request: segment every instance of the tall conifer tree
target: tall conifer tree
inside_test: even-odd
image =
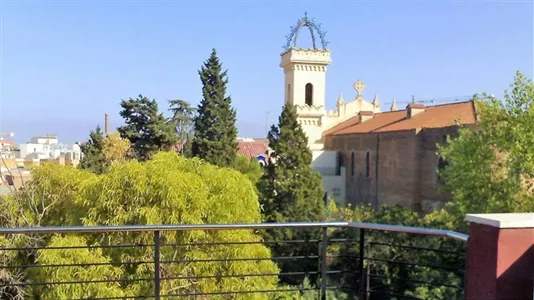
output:
[[[269,145],[272,151],[270,158],[272,162],[267,165],[264,174],[258,184],[260,200],[264,210],[264,222],[292,222],[323,221],[325,213],[324,196],[324,191],[320,174],[312,170],[312,154],[308,147],[308,140],[297,120],[295,108],[286,103],[279,119],[278,127],[273,125],[268,135]],[[319,232],[315,230],[281,230],[267,232],[265,239],[270,240],[315,239],[319,238]],[[316,244],[303,244],[299,246],[292,244],[279,244],[272,247],[275,256],[306,255],[316,250]],[[289,261],[280,261],[281,272],[290,272],[313,268],[316,261],[303,261],[299,262]],[[302,276],[297,278],[283,277],[283,281],[292,284],[301,283]]]
[[[105,137],[99,125],[95,130],[91,130],[89,138],[87,142],[80,144],[80,148],[83,154],[83,156],[80,161],[79,168],[83,169],[99,174],[103,173],[105,168],[105,161],[104,156],[102,151]]]
[[[192,144],[192,154],[214,165],[231,167],[235,162],[238,150],[236,120],[236,111],[232,108],[230,96],[226,96],[227,72],[222,70],[222,65],[217,56],[216,50],[213,49],[210,57],[204,63],[199,73],[203,88],[202,90],[203,98],[198,108],[198,113],[195,119],[194,130],[194,136]]]

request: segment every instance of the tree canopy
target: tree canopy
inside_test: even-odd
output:
[[[147,160],[155,153],[162,150],[167,151],[176,144],[177,140],[175,129],[175,122],[169,121],[163,114],[159,112],[156,100],[151,100],[141,94],[135,99],[131,98],[121,101],[122,110],[120,114],[124,119],[126,125],[119,127],[118,131],[122,137],[130,141],[135,157],[140,160]]]
[[[268,222],[309,221],[319,221],[323,220],[325,208],[324,203],[324,191],[320,174],[312,170],[312,154],[308,147],[307,137],[298,123],[295,109],[287,103],[283,108],[277,127],[273,125],[268,135],[269,145],[272,151],[270,157],[271,163],[267,165],[258,186],[261,194],[260,199],[264,209],[264,219]]]
[[[262,167],[256,159],[250,159],[244,156],[237,156],[236,160],[233,167],[236,170],[246,175],[253,184],[256,184],[262,175]]]
[[[255,188],[245,175],[227,168],[222,169],[195,159],[188,159],[171,152],[160,152],[149,161],[121,160],[111,165],[107,171],[100,175],[66,166],[47,164],[37,167],[34,171],[34,176],[27,189],[0,202],[0,224],[15,226],[161,224],[197,224],[256,223],[261,221],[260,208]],[[228,290],[248,290],[257,288],[276,289],[277,276],[248,277],[246,281],[239,278],[219,278],[213,276],[221,273],[250,274],[275,274],[279,271],[271,260],[250,261],[242,260],[232,262],[222,261],[200,262],[193,267],[188,263],[162,264],[162,273],[184,276],[200,276],[193,285],[186,279],[162,281],[162,293],[172,292],[189,293]],[[161,247],[161,257],[173,257],[177,260],[251,257],[270,258],[270,250],[259,243],[260,237],[251,230],[235,231],[199,231],[161,232],[161,238],[168,244],[201,244],[185,251],[172,247]],[[77,249],[35,252],[31,255],[22,257],[15,255],[11,260],[21,260],[10,264],[25,265],[52,263],[60,259],[62,263],[97,263],[124,261],[140,261],[152,259],[153,249],[149,247],[127,248]],[[44,268],[36,273],[29,272],[25,281],[45,281],[50,278],[61,281],[88,279],[125,279],[133,276],[147,278],[153,276],[153,264],[130,268],[117,268],[109,265],[86,268]],[[125,285],[103,284],[89,284],[72,288],[67,285],[52,285],[40,291],[41,299],[131,296],[149,294],[152,290],[151,282],[140,281]],[[148,232],[123,234],[67,235],[58,235],[35,241],[34,246],[101,246],[123,244],[151,244],[154,235]],[[2,240],[3,245],[28,246],[28,240],[22,238]],[[266,295],[256,294],[241,297],[248,299],[266,299]],[[236,242],[251,241],[247,243],[208,245],[213,242]]]
[[[82,169],[88,170],[94,173],[102,173],[105,168],[105,160],[102,151],[104,145],[104,141],[105,137],[99,125],[96,129],[91,131],[88,142],[79,144],[83,155],[80,161],[79,167]]]
[[[286,103],[279,119],[278,127],[273,125],[268,135],[269,145],[272,151],[270,158],[271,162],[264,168],[264,173],[257,185],[263,210],[263,221],[268,222],[304,222],[323,221],[325,216],[324,191],[320,174],[312,169],[312,155],[307,143],[307,137],[298,123],[295,109],[290,105]],[[263,233],[266,240],[317,239],[320,233],[316,230],[277,230]],[[276,244],[271,247],[276,256],[299,255],[307,255],[313,252],[316,245],[306,243],[297,246],[293,244]],[[315,267],[313,261],[308,260],[302,262],[278,261],[282,272],[296,272],[300,270],[308,270]],[[287,284],[303,284],[302,276],[294,278],[290,276],[282,278]]]
[[[194,135],[194,121],[196,114],[196,108],[191,106],[189,102],[182,100],[169,100],[169,110],[173,113],[169,121],[173,122],[176,129],[176,133],[178,141],[178,143],[181,147],[179,152],[182,154],[190,155],[191,150],[190,150],[192,139]]]
[[[228,82],[227,75],[227,71],[223,71],[222,64],[217,56],[216,50],[213,49],[211,55],[204,63],[199,73],[203,88],[202,93],[203,97],[198,108],[198,113],[194,121],[194,136],[192,144],[192,152],[193,156],[198,157],[214,165],[231,167],[234,163],[236,158],[238,149],[236,119],[236,112],[232,105],[230,97],[226,95],[226,86]]]
[[[504,102],[492,96],[483,95],[482,99],[477,100],[477,111],[480,118],[477,129],[461,128],[458,139],[449,139],[447,145],[440,147],[439,154],[450,163],[440,174],[445,184],[443,189],[452,195],[453,199],[449,204],[448,209],[454,212],[461,220],[466,213],[519,212],[534,211],[534,197],[532,190],[534,175],[534,88],[532,80],[528,79],[521,73],[517,72],[510,91],[505,91]]]

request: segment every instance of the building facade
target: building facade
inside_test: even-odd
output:
[[[441,185],[437,171],[448,163],[437,155],[437,145],[446,143],[449,138],[457,136],[459,125],[476,126],[476,109],[474,100],[465,102],[425,107],[421,104],[409,104],[405,110],[377,113],[361,112],[356,116],[325,132],[325,148],[334,151],[338,151],[342,157],[341,162],[345,167],[346,191],[346,201],[352,205],[371,204],[375,207],[385,204],[401,204],[422,212],[429,212],[442,207],[451,197],[441,191]]]
[[[326,46],[323,33],[319,26],[306,17],[300,19],[287,38],[286,50],[281,54],[280,66],[284,72],[284,101],[294,106],[297,112],[299,122],[308,138],[308,144],[313,156],[313,168],[322,174],[324,189],[338,204],[364,204],[369,203],[378,206],[385,203],[395,203],[407,205],[417,210],[426,211],[441,207],[450,197],[440,192],[436,168],[444,163],[436,155],[436,144],[444,143],[446,135],[457,135],[457,124],[474,125],[476,118],[475,107],[473,101],[428,107],[421,104],[412,103],[404,110],[398,111],[394,101],[389,112],[381,112],[380,102],[375,94],[374,100],[368,101],[363,96],[365,85],[360,79],[354,83],[355,97],[347,102],[341,93],[335,104],[336,110],[327,110],[326,87],[326,73],[332,60],[330,51]],[[297,47],[297,38],[299,30],[307,26],[312,33],[313,48],[307,49]],[[319,36],[322,47],[318,47],[319,42],[314,39]]]
[[[324,33],[319,26],[306,16],[298,20],[297,26],[291,28],[285,49],[282,53],[280,66],[284,73],[284,101],[294,106],[298,116],[298,121],[308,138],[308,144],[313,156],[313,168],[322,174],[325,191],[338,203],[345,204],[345,172],[342,167],[338,167],[339,155],[337,151],[325,150],[323,132],[345,121],[362,110],[375,112],[380,112],[380,105],[377,98],[370,102],[365,100],[363,96],[364,84],[361,80],[356,81],[353,87],[357,91],[354,99],[346,102],[341,94],[338,97],[335,110],[326,110],[326,73],[331,60],[331,51],[326,47],[327,43],[324,37]],[[300,30],[306,26],[312,33],[313,48],[297,48],[297,37]],[[316,42],[315,37],[321,39]]]

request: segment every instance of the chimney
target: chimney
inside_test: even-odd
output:
[[[359,123],[362,123],[368,120],[373,118],[374,117],[374,113],[371,111],[361,111],[358,113],[359,119]]]
[[[410,103],[406,108],[407,114],[407,118],[409,119],[416,115],[425,111],[425,106],[421,103]]]
[[[109,132],[109,116],[106,112],[105,117],[105,126],[104,124],[105,135],[107,136]]]

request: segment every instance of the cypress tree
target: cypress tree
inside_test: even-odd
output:
[[[203,98],[198,107],[198,113],[195,119],[194,130],[194,137],[192,143],[192,152],[193,156],[198,157],[214,165],[229,167],[233,166],[237,156],[238,144],[236,140],[237,136],[236,119],[236,111],[232,108],[230,96],[226,96],[226,86],[228,82],[227,75],[227,70],[223,71],[221,62],[220,62],[215,49],[213,49],[210,57],[204,63],[199,72],[200,78],[203,86],[202,90]]]
[[[324,190],[320,174],[312,170],[312,154],[308,147],[307,137],[297,121],[297,116],[295,108],[286,103],[279,119],[278,127],[273,125],[268,135],[269,145],[272,151],[270,157],[271,163],[266,166],[264,174],[258,184],[258,188],[265,222],[304,222],[323,221],[325,213],[324,198]],[[283,230],[265,232],[265,240],[271,240],[316,239],[320,237],[320,232],[316,230],[292,230]],[[317,245],[313,243],[299,244],[275,244],[272,249],[275,256],[306,255],[316,252]],[[311,260],[293,261],[281,260],[279,264],[283,272],[293,272],[305,270],[311,270],[316,267],[316,261]],[[298,284],[302,282],[302,276],[292,277],[285,276],[281,279],[290,284]]]
[[[97,126],[95,130],[91,130],[89,138],[87,142],[80,144],[80,148],[83,154],[78,167],[89,171],[95,173],[99,174],[103,173],[105,168],[104,157],[102,150],[103,148],[105,136],[100,127],[101,126]]]

